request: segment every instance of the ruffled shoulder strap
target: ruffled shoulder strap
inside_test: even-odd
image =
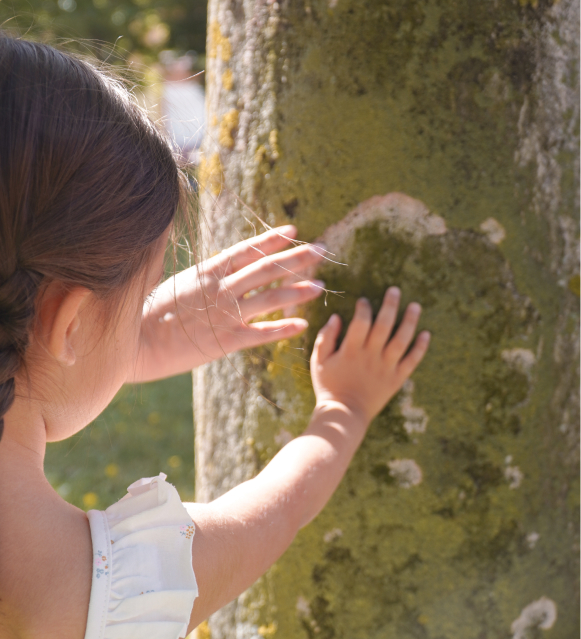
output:
[[[127,495],[106,510],[88,512],[93,546],[93,569],[91,594],[85,639],[177,639],[186,635],[191,612],[198,590],[192,566],[191,547],[195,529],[192,521],[173,486],[165,482],[166,476],[162,473],[157,477],[141,479],[129,486]]]

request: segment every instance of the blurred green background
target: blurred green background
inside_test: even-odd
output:
[[[191,374],[185,374],[167,380],[122,388],[108,408],[92,423],[71,439],[48,445],[45,468],[49,481],[66,500],[86,510],[93,508],[104,509],[125,494],[128,485],[140,478],[166,473],[170,482],[175,485],[184,501],[194,499],[194,454]],[[18,35],[100,58],[125,70],[134,69],[137,80],[147,84],[148,77],[157,77],[160,54],[189,55],[196,61],[194,70],[203,69],[206,32],[206,0],[0,0],[0,28]]]
[[[153,63],[162,50],[173,50],[179,55],[193,50],[202,58],[205,51],[206,29],[206,0],[0,0],[0,23],[3,29],[16,29],[20,34],[52,44],[69,41],[67,47],[95,55],[112,63],[138,62]],[[115,51],[110,51],[115,43]]]

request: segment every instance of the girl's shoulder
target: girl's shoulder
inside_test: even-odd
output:
[[[89,523],[85,513],[64,501],[46,484],[37,492],[17,491],[2,491],[0,498],[0,509],[3,514],[0,537],[0,637],[24,639],[41,636],[47,639],[84,639],[91,587],[92,551]]]
[[[41,636],[48,639],[95,639],[106,635],[109,627],[115,625],[115,637],[150,636],[153,623],[158,638],[185,636],[198,589],[192,566],[192,540],[196,529],[175,488],[161,474],[157,477],[141,479],[130,486],[125,497],[105,510],[85,513],[62,500],[47,484],[41,493],[13,495],[9,506],[4,495],[0,495],[0,508],[4,514],[0,537],[0,639],[24,639]]]

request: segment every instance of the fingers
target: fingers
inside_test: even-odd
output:
[[[411,343],[417,327],[421,311],[420,305],[416,303],[412,303],[408,305],[401,323],[398,329],[393,337],[387,345],[384,352],[384,356],[388,363],[395,366],[403,356],[409,347]]]
[[[345,351],[356,350],[362,348],[368,336],[372,321],[372,311],[371,306],[368,300],[364,298],[360,298],[357,302],[353,318],[348,328],[344,339],[340,348]]]
[[[257,261],[266,256],[279,251],[286,247],[296,236],[298,230],[292,225],[285,225],[271,230],[251,238],[244,240],[225,250],[211,260],[211,268],[227,267],[223,275],[229,275]]]
[[[385,294],[383,302],[369,335],[367,342],[367,346],[374,350],[382,350],[390,336],[395,323],[401,294],[399,288],[395,287],[389,287]]]
[[[325,325],[321,329],[318,334],[313,348],[312,361],[316,363],[322,363],[335,351],[337,339],[341,329],[341,322],[340,318],[337,314],[333,314]]]
[[[247,298],[241,299],[239,303],[240,310],[244,321],[248,321],[260,315],[302,304],[314,299],[320,295],[324,289],[324,282],[318,280],[300,282],[287,286],[270,289]]]
[[[423,331],[418,336],[411,350],[398,365],[398,374],[403,378],[408,378],[413,372],[422,360],[426,353],[430,342],[431,336],[428,331]]]
[[[290,274],[297,273],[315,265],[323,259],[323,255],[321,249],[315,245],[302,245],[283,252],[265,257],[224,278],[223,283],[228,288],[238,297],[256,288],[268,285],[277,280]]]
[[[271,342],[285,339],[289,339],[297,335],[303,331],[308,327],[308,322],[300,318],[291,318],[287,319],[264,322],[257,322],[246,326],[240,337],[243,343],[239,348],[250,348]]]

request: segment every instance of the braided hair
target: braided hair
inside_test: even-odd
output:
[[[0,438],[4,427],[4,417],[18,392],[17,375],[22,367],[34,322],[38,299],[46,282],[57,281],[68,287],[83,286],[113,305],[120,302],[129,284],[142,274],[154,255],[156,241],[173,220],[185,184],[169,144],[137,104],[121,82],[89,62],[47,46],[0,34]]]

